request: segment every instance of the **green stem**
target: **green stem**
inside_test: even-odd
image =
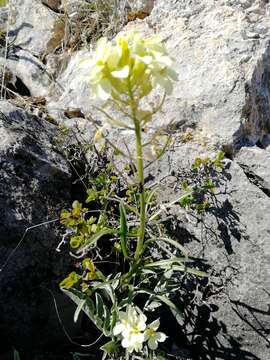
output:
[[[128,350],[126,350],[125,359],[125,360],[129,360],[129,354]]]
[[[139,233],[136,250],[135,253],[135,259],[136,261],[139,257],[142,251],[145,234],[145,230],[146,216],[145,211],[146,205],[145,200],[144,177],[143,155],[142,153],[141,128],[140,123],[137,119],[135,120],[134,118],[135,126],[136,141],[137,161],[137,174],[139,191],[140,205],[140,226]]]
[[[136,143],[137,167],[137,177],[139,193],[140,203],[140,227],[134,259],[136,261],[140,257],[143,247],[144,239],[145,235],[146,213],[145,191],[144,186],[144,169],[143,158],[142,134],[140,121],[137,117],[137,110],[138,104],[134,96],[134,94],[129,80],[128,89],[130,100],[131,109],[133,122],[135,127]]]

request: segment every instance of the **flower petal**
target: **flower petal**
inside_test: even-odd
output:
[[[101,100],[105,100],[104,101],[109,99],[111,92],[111,85],[108,79],[102,79],[97,85],[96,90],[96,94]]]
[[[155,331],[159,328],[160,324],[160,320],[158,319],[157,319],[151,323],[148,327],[154,330]]]
[[[136,58],[145,64],[148,65],[152,62],[152,56],[139,56]]]
[[[122,333],[124,329],[124,325],[121,323],[117,323],[113,329],[113,335],[116,336],[117,336]]]
[[[164,342],[167,338],[167,337],[164,333],[160,332],[159,331],[156,335],[157,337],[157,341],[160,342]]]
[[[172,80],[177,81],[178,79],[178,74],[174,69],[170,68],[168,70],[167,68],[167,73],[168,75]]]
[[[156,350],[158,346],[158,343],[154,335],[152,338],[151,336],[149,340],[148,341],[148,347],[152,350]]]
[[[119,311],[119,319],[122,320],[127,320],[127,314],[125,312],[121,311]]]
[[[91,68],[94,64],[94,60],[92,58],[88,59],[90,58],[85,58],[81,60],[80,59],[79,66],[77,67],[82,68]]]
[[[156,74],[156,75],[153,80],[154,86],[158,84],[159,85],[164,88],[165,92],[170,95],[172,93],[173,87],[171,81],[167,78],[163,76],[160,74]]]
[[[117,68],[120,58],[120,56],[116,48],[113,48],[111,51],[111,53],[107,60],[107,64],[110,70],[112,70],[116,68]]]
[[[114,71],[111,72],[112,76],[116,78],[123,79],[128,77],[129,73],[129,66],[127,65],[122,68],[122,69]]]
[[[131,344],[128,338],[126,337],[125,336],[122,340],[121,344],[123,348],[128,348],[132,345]]]

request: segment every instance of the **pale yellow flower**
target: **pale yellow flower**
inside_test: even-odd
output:
[[[147,341],[148,347],[152,350],[156,350],[158,346],[158,342],[163,342],[165,341],[167,337],[164,333],[160,332],[157,332],[158,327],[159,329],[160,323],[159,319],[157,319],[149,325],[148,326],[145,332],[145,341]]]
[[[96,50],[92,59],[86,59],[81,62],[81,67],[89,67],[89,76],[87,77],[91,90],[92,95],[101,99],[102,100],[107,100],[111,95],[112,87],[110,81],[106,78],[105,74],[109,58],[111,58],[111,44],[106,38],[102,38],[98,41]]]
[[[89,73],[87,80],[90,86],[92,95],[102,100],[107,100],[111,97],[119,100],[119,94],[128,98],[131,93],[139,99],[149,94],[158,85],[162,87],[166,93],[170,94],[173,88],[172,81],[177,80],[177,75],[173,68],[173,63],[159,37],[154,37],[147,39],[143,39],[140,34],[132,32],[123,35],[121,34],[117,35],[115,39],[111,41],[103,38],[98,41],[96,50],[92,58],[82,62],[82,66],[89,66]]]
[[[115,326],[113,330],[113,336],[121,336],[121,344],[123,348],[128,349],[126,350],[131,353],[136,350],[137,352],[142,350],[143,343],[145,339],[144,332],[146,328],[146,323],[147,317],[142,313],[138,313],[134,307],[129,305],[126,312],[119,312],[119,322]]]
[[[123,337],[121,344],[123,348],[127,349],[128,352],[131,353],[134,351],[139,352],[142,350],[144,339],[144,333],[142,333],[137,330],[132,330],[134,331],[131,331],[128,337]]]

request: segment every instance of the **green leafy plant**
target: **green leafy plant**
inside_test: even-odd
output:
[[[183,181],[182,186],[184,193],[181,197],[179,201],[180,205],[185,208],[190,208],[196,210],[200,212],[205,211],[209,207],[211,202],[210,200],[214,193],[217,185],[221,176],[224,165],[222,162],[225,154],[221,151],[219,151],[214,158],[207,157],[201,158],[202,157],[197,157],[191,167],[196,179],[196,184],[193,183],[192,179]]]
[[[169,143],[169,138],[159,129],[152,131],[148,130],[154,121],[154,115],[162,108],[166,95],[172,93],[173,81],[177,81],[177,75],[173,68],[173,62],[167,53],[159,37],[143,39],[138,33],[118,36],[111,42],[103,38],[98,42],[96,51],[92,59],[83,60],[82,65],[90,69],[88,80],[92,95],[103,102],[99,109],[106,119],[104,126],[97,129],[94,139],[95,143],[104,139],[114,152],[126,160],[126,169],[130,174],[130,181],[126,183],[123,176],[118,175],[112,163],[108,163],[105,169],[90,180],[84,205],[75,200],[71,210],[63,210],[61,214],[61,223],[68,228],[72,254],[77,260],[77,272],[73,271],[61,282],[60,287],[77,305],[73,321],[77,321],[80,313],[84,312],[100,332],[107,339],[101,347],[104,359],[165,359],[162,350],[162,346],[168,337],[158,329],[163,326],[159,319],[153,316],[153,311],[163,306],[168,307],[179,323],[182,314],[177,305],[176,296],[179,286],[178,276],[207,276],[192,265],[183,246],[169,237],[160,223],[160,215],[165,209],[156,202],[157,188],[145,185],[145,167],[149,157],[146,155],[149,148],[152,153],[150,162],[161,157]],[[130,131],[134,137],[135,149],[123,148],[110,141],[106,133],[112,127]],[[146,105],[145,102],[156,87],[161,87],[164,91],[163,97],[154,105]],[[196,160],[194,165],[198,168],[210,166],[210,160]],[[118,112],[118,118],[112,115],[105,109],[108,105]],[[178,197],[172,204],[179,203],[185,206],[183,198]],[[221,155],[214,160],[216,166],[221,165]],[[212,188],[211,180],[206,179],[208,191]],[[184,185],[189,191],[189,183]]]

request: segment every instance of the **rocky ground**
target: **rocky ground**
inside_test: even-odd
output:
[[[190,305],[185,322],[191,345],[174,350],[179,359],[226,360],[270,360],[270,97],[270,3],[266,0],[149,0],[135,2],[130,20],[125,29],[136,29],[147,35],[160,33],[175,62],[179,78],[173,93],[156,119],[157,125],[167,125],[173,118],[176,123],[173,148],[149,172],[156,179],[167,177],[168,192],[163,196],[166,200],[175,198],[176,185],[181,174],[188,173],[195,156],[209,154],[221,149],[226,153],[226,167],[213,204],[203,217],[197,217],[183,210],[170,209],[176,221],[172,224],[175,237],[189,249],[191,256],[206,264],[212,277],[205,293],[199,293],[194,306]],[[8,44],[0,38],[0,70],[7,90],[2,90],[0,105],[0,267],[28,229],[22,245],[0,273],[0,334],[6,347],[15,347],[24,351],[54,347],[67,342],[57,319],[50,290],[55,294],[66,319],[74,311],[57,291],[57,283],[70,266],[68,258],[54,251],[61,238],[57,218],[61,208],[68,207],[80,189],[74,189],[74,175],[63,149],[63,133],[59,130],[58,123],[71,128],[73,143],[89,140],[93,130],[85,118],[89,115],[97,116],[85,86],[78,81],[81,71],[78,67],[79,60],[92,52],[82,41],[80,47],[75,46],[67,29],[67,20],[75,16],[79,1],[12,0],[9,7],[0,8],[0,29],[8,26]],[[75,338],[80,336],[80,330],[68,322],[69,331]]]

